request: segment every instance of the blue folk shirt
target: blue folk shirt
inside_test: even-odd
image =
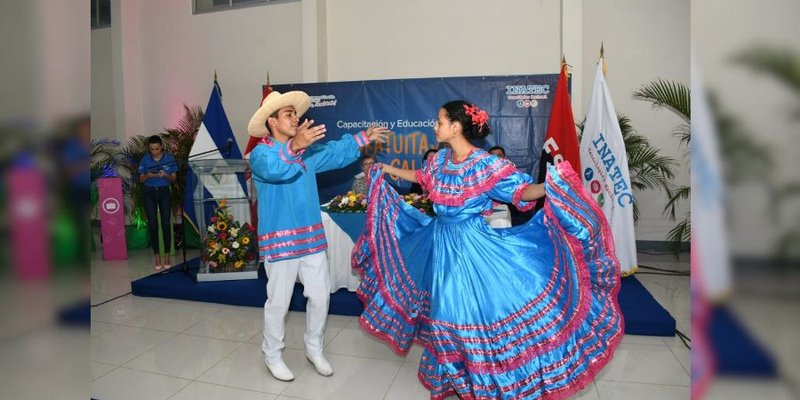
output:
[[[297,153],[292,153],[289,146],[291,139],[285,143],[281,143],[269,137],[264,138],[251,152],[250,163],[258,199],[258,227],[260,256],[265,256],[269,262],[291,259],[324,251],[327,245],[320,213],[320,202],[317,187],[316,174],[322,172],[341,168],[357,160],[360,155],[359,149],[367,144],[368,140],[365,132],[354,135],[345,134],[341,139],[324,143],[316,143]]]
[[[150,154],[145,154],[140,161],[138,169],[139,174],[145,174],[148,172],[160,172],[162,170],[168,174],[174,174],[178,169],[178,167],[174,157],[167,153],[163,153],[161,159],[157,161],[154,160]],[[154,177],[144,181],[144,186],[155,187],[165,187],[170,185],[170,181],[165,178]]]

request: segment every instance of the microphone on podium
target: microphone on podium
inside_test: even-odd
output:
[[[226,143],[225,150],[225,157],[230,156],[230,152],[231,152],[234,141],[232,138],[228,138]]]

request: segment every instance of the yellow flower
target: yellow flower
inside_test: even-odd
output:
[[[243,261],[236,261],[234,264],[234,269],[241,269],[244,263]]]
[[[219,207],[222,208],[226,207],[227,206],[227,202],[226,199],[222,199],[219,203]]]
[[[250,240],[249,237],[245,237],[247,236],[243,237],[241,241],[242,241],[242,243],[246,245],[249,244]]]
[[[356,196],[354,194],[350,194],[349,196],[348,194],[348,198],[351,203],[355,203],[356,199]]]
[[[217,223],[216,226],[218,230],[223,231],[226,229],[227,229],[227,223],[223,221],[221,221]]]

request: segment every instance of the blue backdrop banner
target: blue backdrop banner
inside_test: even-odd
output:
[[[410,169],[422,168],[422,155],[429,149],[439,147],[432,130],[439,108],[448,101],[462,99],[475,104],[487,111],[492,134],[475,145],[486,149],[495,145],[503,145],[509,158],[522,170],[534,176],[538,176],[539,160],[559,74],[409,79],[274,85],[273,89],[282,93],[293,90],[302,90],[311,96],[311,107],[304,117],[315,120],[315,124],[325,124],[327,129],[325,140],[339,139],[344,133],[356,133],[367,128],[371,124],[379,124],[391,130],[387,144],[373,145],[365,149],[366,153],[376,155],[379,162]],[[320,198],[323,202],[348,190],[356,173],[360,170],[357,162],[343,169],[318,175]],[[390,181],[402,191],[408,188],[408,182]]]

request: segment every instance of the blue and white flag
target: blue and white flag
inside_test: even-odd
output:
[[[634,200],[630,180],[627,156],[621,131],[613,103],[603,73],[603,61],[602,57],[598,65],[580,146],[581,174],[586,188],[602,209],[610,225],[614,239],[616,254],[620,262],[622,275],[629,275],[636,271],[637,265],[633,211]]]
[[[230,170],[228,160],[241,160],[242,156],[222,104],[222,96],[220,87],[215,79],[208,104],[206,108],[203,120],[189,154],[189,166],[196,169],[198,160],[202,160],[204,173],[199,175],[203,181],[198,183],[196,173],[188,174],[186,189],[184,193],[184,215],[198,232],[205,229],[207,221],[198,221],[196,216],[195,201],[202,198],[207,206],[215,203],[204,201],[209,198],[218,200],[235,198],[240,199],[246,198],[246,191],[243,178],[225,171]],[[237,219],[243,221],[250,221],[247,203],[229,202],[229,211]],[[207,216],[214,215],[206,212]]]

